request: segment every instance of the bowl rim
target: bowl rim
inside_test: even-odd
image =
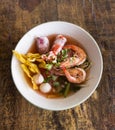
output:
[[[50,22],[46,22],[39,24],[36,26],[32,28],[23,35],[18,42],[14,49],[14,51],[17,47],[22,38],[26,36],[25,35],[36,28],[40,26],[42,26],[46,24],[59,23],[63,24],[67,24],[71,26],[74,26],[76,29],[76,27],[83,31],[90,39],[92,39],[96,46],[98,50],[101,63],[101,69],[100,69],[101,71],[99,75],[98,81],[97,82],[93,89],[87,97],[86,97],[78,103],[73,105],[74,106],[68,106],[70,107],[66,106],[68,107],[57,108],[53,109],[55,108],[48,108],[40,106],[39,106],[35,103],[33,102],[24,95],[22,94],[24,93],[21,93],[17,85],[15,79],[14,81],[13,62],[13,57],[14,57],[12,54],[11,63],[11,72],[13,81],[15,85],[15,86],[19,92],[29,103],[33,104],[33,105],[46,110],[51,110],[55,111],[66,110],[77,106],[84,102],[93,94],[95,90],[98,86],[101,80],[103,71],[103,60],[101,51],[97,43],[91,34],[87,31],[81,27],[79,25],[64,21],[48,21]]]

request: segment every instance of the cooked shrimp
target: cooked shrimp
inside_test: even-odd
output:
[[[47,55],[42,55],[42,58],[47,61],[54,60],[55,62],[57,58],[57,54],[61,51],[67,40],[63,35],[58,35],[55,40],[54,43],[53,47],[52,45],[51,51],[48,53],[48,57]]]
[[[75,52],[73,56],[74,57],[70,57],[66,59],[65,58],[65,62],[64,60],[60,65],[61,68],[64,67],[68,68],[76,66],[82,64],[86,59],[86,54],[83,49],[82,49],[79,47],[75,45],[66,45],[65,44],[64,49],[70,49],[74,51]]]
[[[84,69],[78,68],[74,68],[70,69],[62,68],[66,77],[67,78],[69,82],[74,83],[83,83],[81,82],[85,81],[86,77],[86,71],[85,73]]]

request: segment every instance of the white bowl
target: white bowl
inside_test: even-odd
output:
[[[74,94],[65,98],[59,98],[49,99],[42,96],[35,92],[29,85],[24,76],[24,74],[20,66],[20,64],[18,60],[17,60],[15,56],[12,57],[11,68],[13,79],[16,86],[20,93],[30,102],[36,106],[37,106],[44,109],[51,110],[55,110],[55,111],[59,110],[63,110],[71,108],[76,106],[82,103],[87,99],[90,97],[97,87],[100,81],[102,75],[103,67],[103,62],[101,53],[97,43],[89,33],[80,27],[76,25],[66,22],[56,21],[52,21],[54,22],[50,22],[44,23],[35,27],[25,34],[22,38],[18,43],[15,49],[17,51],[20,53],[24,53],[25,54],[31,46],[35,38],[36,37],[41,36],[45,36],[53,34],[63,34],[68,35],[80,42],[86,51],[92,63],[92,66],[90,70],[89,79],[86,84],[86,87],[83,88],[78,91]]]

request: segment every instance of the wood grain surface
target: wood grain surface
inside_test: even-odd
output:
[[[115,130],[115,0],[0,0],[0,130]],[[86,101],[80,105],[74,108],[67,110],[57,112],[53,111],[44,110],[36,107],[31,104],[23,98],[16,88],[13,82],[11,74],[11,63],[12,51],[15,47],[20,38],[30,29],[35,26],[44,22],[50,21],[54,21],[59,20],[71,22],[80,26],[87,30],[96,40],[101,50],[103,56],[104,66],[103,75],[100,83],[98,87],[92,96]]]

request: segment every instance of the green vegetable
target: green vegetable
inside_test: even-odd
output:
[[[62,49],[62,51],[58,54],[57,58],[57,62],[61,62],[66,58],[68,57],[68,49]]]
[[[57,76],[53,75],[51,76],[53,81],[55,81],[57,78]]]
[[[53,65],[54,64],[46,64],[45,67],[47,70],[51,70]]]
[[[58,76],[52,75],[48,75],[50,76],[46,76],[48,77],[44,79],[44,83],[52,81],[56,81],[57,77]]]
[[[66,97],[68,95],[70,88],[70,83],[68,83],[65,89],[64,93],[64,97]]]
[[[67,49],[63,49],[65,50],[62,50],[62,55],[63,57],[67,57],[68,56],[67,52],[68,54],[68,50]]]
[[[54,65],[57,67],[61,66],[60,65],[60,62],[58,62]]]
[[[53,83],[54,87],[56,87],[60,86],[60,83],[59,82],[55,82]]]
[[[48,77],[44,79],[44,83],[49,82],[51,81],[52,77],[50,76],[46,76]]]

